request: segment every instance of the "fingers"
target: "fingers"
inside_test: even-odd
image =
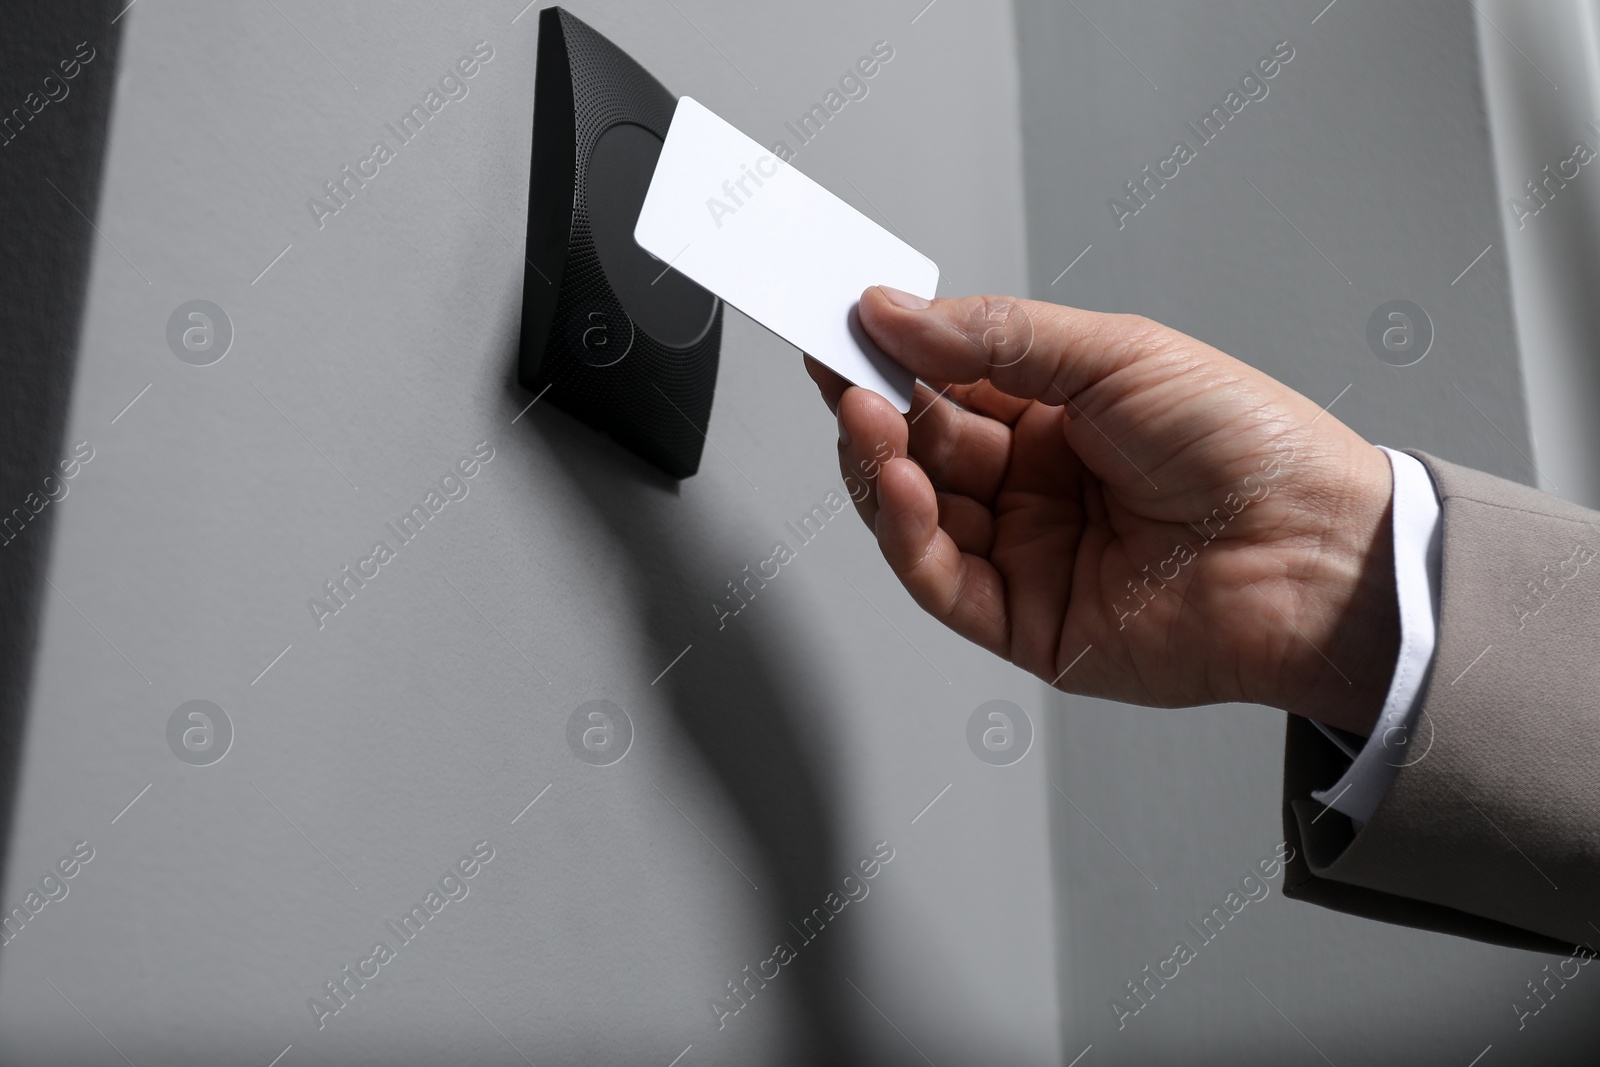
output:
[[[841,447],[841,472],[847,479],[858,478],[874,484],[880,466],[890,458],[907,455],[917,462],[937,489],[967,499],[987,514],[1009,472],[1013,431],[1000,422],[956,407],[919,384],[915,392],[909,422],[901,418],[888,402],[869,390],[850,388],[838,404],[841,438],[849,438],[851,447]],[[858,499],[858,509],[869,526],[876,509],[876,501]],[[1067,453],[1064,439],[1058,442],[1058,450]],[[1041,408],[1039,412],[1058,413],[1059,409]]]
[[[940,488],[970,497],[986,505],[992,504],[1006,474],[1011,450],[1012,430],[1002,422],[961,409],[939,397],[924,385],[917,385],[908,422],[910,456],[921,465],[933,483]]]
[[[889,401],[871,390],[847,386],[829,402],[836,410],[840,429],[839,460],[847,486],[865,482],[871,491],[852,495],[860,515],[876,536],[886,560],[919,605],[962,636],[999,655],[1007,656],[1009,638],[1004,581],[985,557],[993,546],[994,520],[988,505],[1004,476],[1011,429],[995,420],[958,409],[919,385],[910,424]],[[906,457],[914,452],[952,492],[936,492],[922,466]],[[813,373],[826,400],[830,400],[830,371],[819,366]]]
[[[976,386],[945,386],[946,393],[960,393],[987,411],[998,412],[999,420],[958,408],[922,384],[915,385],[912,407],[905,420],[909,430],[909,454],[919,461],[937,486],[991,505],[1006,471],[1010,445],[1009,423],[1028,407],[1028,402],[1001,394],[986,382]],[[875,478],[876,470],[864,471],[862,465],[892,431],[885,405],[864,402],[851,405],[848,421],[839,406],[850,384],[826,366],[806,354],[804,364],[828,406],[840,418],[841,436],[856,435],[872,445],[852,462],[841,449],[841,473],[848,478]],[[869,522],[876,505],[870,498],[857,502],[858,509]],[[889,455],[906,455],[906,445],[898,445]],[[849,423],[862,419],[853,429]]]
[[[804,365],[807,372],[817,385],[826,404],[832,412],[837,413],[838,403],[845,389],[849,388],[849,383],[836,373],[807,354],[803,354]]]
[[[882,465],[889,460],[907,455],[908,427],[900,412],[886,399],[871,390],[848,386],[837,403],[838,424],[840,432],[839,460],[841,473],[848,487],[864,482],[870,490],[860,495],[855,493],[857,510],[870,529],[873,525],[878,508],[876,486]]]
[[[945,385],[945,396],[956,404],[1009,425],[1014,425],[1017,420],[1031,405],[1031,401],[1002,393],[986,380],[974,383]]]
[[[938,498],[922,469],[908,459],[897,458],[884,465],[878,476],[876,535],[886,561],[919,606],[959,634],[999,656],[1008,657],[1009,638],[1003,578],[987,560],[964,552],[941,525]]]
[[[988,558],[993,547],[994,535],[994,515],[989,508],[967,496],[938,492],[937,496],[939,525],[947,532],[961,552]]]
[[[858,313],[865,330],[887,355],[923,379],[964,384],[987,379],[1001,392],[1016,398],[1060,404],[1141,357],[1158,352],[1166,339],[1181,336],[1137,316],[1109,315],[1005,296],[975,296],[928,301],[872,286],[862,296]]]

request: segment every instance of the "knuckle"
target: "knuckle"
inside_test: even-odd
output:
[[[922,465],[927,473],[937,480],[947,473],[955,460],[963,452],[965,429],[960,420],[949,417],[951,412],[941,409],[929,417],[938,420],[919,441]]]
[[[960,302],[958,326],[969,343],[980,350],[986,350],[988,341],[988,332],[993,324],[993,316],[1005,298],[986,294],[971,297]]]
[[[1032,351],[1035,334],[1035,325],[1024,301],[1005,295],[986,295],[974,299],[967,323],[968,338],[981,350],[987,364],[994,369],[1017,365]]]

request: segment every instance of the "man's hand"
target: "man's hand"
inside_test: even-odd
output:
[[[876,487],[856,504],[891,567],[919,605],[959,634],[1068,691],[1164,708],[1242,700],[1275,706],[1365,735],[1381,707],[1397,655],[1399,633],[1389,515],[1392,479],[1387,458],[1317,404],[1220,351],[1148,320],[996,296],[927,300],[875,287],[865,291],[858,310],[865,330],[886,353],[921,377],[909,415],[807,358],[807,367],[839,421],[841,470]]]

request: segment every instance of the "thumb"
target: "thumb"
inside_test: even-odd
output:
[[[991,295],[928,300],[887,287],[877,286],[866,288],[858,305],[861,323],[874,342],[890,357],[925,380],[961,384],[987,379],[1004,394],[1061,406],[1108,375],[1160,349],[1162,338],[1176,336],[1155,322],[1138,316],[1105,314],[1007,296]]]

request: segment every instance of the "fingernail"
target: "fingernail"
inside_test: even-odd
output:
[[[841,446],[848,447],[851,442],[851,436],[841,422],[838,429],[839,442]]]
[[[888,286],[880,285],[880,290],[890,302],[899,307],[910,310],[923,310],[931,307],[931,300]]]

